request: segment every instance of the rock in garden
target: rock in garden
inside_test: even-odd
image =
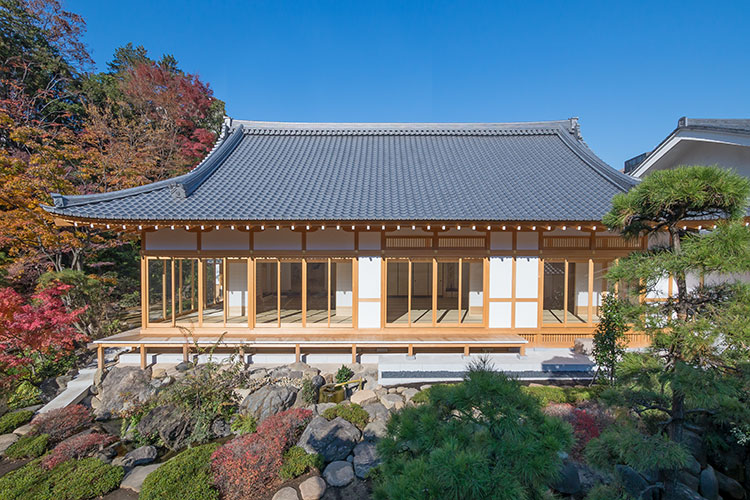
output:
[[[312,420],[303,433],[297,444],[309,453],[317,453],[321,455],[326,463],[345,459],[360,439],[361,433],[354,425],[340,417],[329,421],[323,417],[317,416]]]
[[[32,425],[30,423],[21,426],[17,428],[13,431],[13,433],[19,436],[24,436],[30,433],[33,429]]]
[[[316,415],[321,415],[329,408],[335,407],[337,405],[334,403],[319,403],[313,406],[313,414]]]
[[[364,406],[363,408],[368,414],[370,418],[370,421],[379,420],[387,420],[389,417],[389,411],[385,406],[380,403],[372,403]]]
[[[374,391],[366,389],[355,392],[350,399],[352,403],[358,404],[362,406],[372,403],[377,402],[378,398]]]
[[[323,472],[323,476],[328,485],[335,487],[342,487],[347,485],[354,480],[354,473],[352,464],[346,461],[334,461],[327,466]]]
[[[134,467],[149,464],[155,460],[158,454],[156,447],[148,445],[137,448],[129,452],[120,459],[118,463],[125,467]]]
[[[693,456],[689,454],[687,466],[685,468],[686,471],[695,476],[699,475],[701,471],[701,466],[697,459]]]
[[[272,500],[299,500],[299,497],[295,489],[291,487],[284,487],[277,492],[272,498]]]
[[[693,490],[697,492],[699,488],[699,478],[686,470],[681,470],[677,472],[677,480],[682,483],[688,486]]]
[[[293,387],[276,385],[265,386],[251,394],[240,404],[241,412],[252,415],[260,422],[266,418],[289,408],[294,404],[297,394],[297,389]]]
[[[320,476],[314,476],[307,479],[300,484],[299,488],[302,500],[319,500],[324,495],[326,488],[326,483]]]
[[[142,417],[136,428],[138,432],[141,436],[153,436],[158,435],[166,446],[174,450],[181,448],[185,446],[193,428],[193,423],[187,413],[180,408],[170,405],[156,407],[152,410]]]
[[[183,372],[187,371],[193,367],[193,364],[188,362],[183,361],[175,366],[175,369],[179,372]]]
[[[214,437],[219,438],[228,436],[232,433],[230,424],[221,418],[218,418],[213,421],[211,428],[211,432]]]
[[[107,374],[102,383],[99,397],[101,404],[95,411],[96,417],[100,419],[108,419],[126,412],[137,405],[146,402],[157,390],[151,386],[150,373],[137,367],[113,367]]]
[[[366,425],[363,431],[363,439],[367,441],[376,441],[381,439],[386,436],[387,430],[385,421],[381,420],[374,420]]]
[[[393,409],[397,410],[401,408],[404,404],[402,396],[394,393],[390,393],[385,395],[380,398],[380,401],[386,409]]]
[[[381,461],[377,453],[375,444],[370,442],[364,442],[357,444],[354,448],[354,454],[353,463],[355,475],[363,480],[369,471],[371,469],[381,463]]]
[[[665,500],[705,500],[703,496],[700,495],[690,487],[680,482],[677,482],[674,487],[672,493],[666,496]]]
[[[0,435],[0,454],[4,453],[7,448],[19,439],[19,435],[12,433],[8,434]]]
[[[718,483],[719,490],[725,500],[726,499],[743,500],[745,497],[745,491],[739,482],[715,470],[715,473]]]
[[[581,490],[581,483],[578,469],[573,463],[568,462],[563,465],[556,482],[551,485],[552,488],[558,492],[568,495],[577,495]]]
[[[699,484],[699,493],[708,500],[718,500],[719,496],[719,487],[717,478],[713,468],[709,465],[700,473]]]
[[[629,495],[635,498],[639,498],[641,492],[648,487],[648,483],[645,480],[639,473],[629,466],[619,464],[615,466],[616,471],[619,475],[623,484],[624,488]]]
[[[140,492],[144,481],[148,475],[160,467],[163,464],[159,463],[160,464],[155,464],[140,466],[136,467],[125,476],[120,486],[121,488],[128,489],[136,492]]]
[[[402,395],[405,399],[408,403],[416,394],[421,392],[414,388],[408,388],[403,391]]]
[[[310,379],[313,386],[316,390],[319,390],[326,382],[325,383],[325,378],[320,375],[316,375]]]

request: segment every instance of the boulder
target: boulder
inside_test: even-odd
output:
[[[690,455],[688,459],[688,463],[684,469],[691,474],[697,477],[701,471],[701,464],[696,460],[694,456]]]
[[[326,488],[326,483],[320,476],[313,476],[299,484],[299,488],[302,500],[319,500],[324,495]]]
[[[676,480],[691,488],[693,491],[698,492],[699,488],[699,478],[686,470],[681,470],[677,472]]]
[[[160,467],[163,464],[159,463],[160,464],[154,464],[142,466],[138,466],[134,468],[126,475],[121,483],[120,488],[129,489],[136,492],[141,492],[142,485],[148,475]]]
[[[664,500],[705,500],[705,498],[699,494],[690,487],[680,482],[676,482],[671,492],[664,495]]]
[[[378,402],[379,403],[372,403],[364,406],[363,408],[368,414],[371,420],[369,421],[380,420],[386,421],[389,417],[390,414],[388,410],[385,406]]]
[[[296,399],[297,393],[297,388],[288,386],[283,386],[274,384],[264,386],[246,397],[244,401],[241,403],[240,408],[243,413],[253,415],[259,422],[268,417],[292,407]]]
[[[147,401],[155,394],[156,390],[151,384],[150,372],[136,367],[127,366],[123,367],[114,367],[108,372],[101,385],[99,392],[101,403],[95,411],[96,418],[104,420],[117,416]]]
[[[387,430],[385,421],[381,420],[375,420],[367,424],[363,431],[363,438],[367,441],[376,441],[381,439],[385,437]]]
[[[354,425],[340,417],[334,419],[330,421],[320,416],[315,416],[302,434],[297,444],[309,453],[317,453],[321,455],[326,463],[345,459],[360,439],[361,433]]]
[[[187,445],[187,441],[193,429],[193,423],[188,413],[173,405],[158,406],[142,417],[136,428],[138,432],[141,436],[151,436],[158,435],[164,444],[171,449],[176,450],[181,448]]]
[[[214,437],[218,438],[222,438],[231,435],[232,433],[230,424],[226,421],[220,418],[216,418],[212,423],[211,428],[211,433]]]
[[[364,479],[369,471],[381,463],[381,461],[377,453],[375,444],[371,442],[363,442],[356,445],[353,450],[354,456],[352,461],[354,469],[355,475],[361,479]]]
[[[621,480],[625,490],[632,498],[639,498],[642,491],[646,489],[649,486],[645,479],[636,471],[632,468],[626,465],[616,464],[615,469]]]
[[[19,436],[24,436],[32,432],[33,428],[30,422],[17,428],[13,431],[13,433]]]
[[[735,480],[718,471],[714,471],[718,482],[718,488],[724,499],[728,499],[741,500],[745,499],[745,491],[741,484]]]
[[[582,487],[578,469],[572,462],[566,462],[563,466],[556,481],[551,486],[551,488],[560,493],[567,495],[578,495],[581,491]]]
[[[129,452],[122,457],[113,460],[113,464],[122,466],[126,468],[134,467],[149,464],[155,460],[158,454],[156,447],[150,445],[137,448]]]
[[[327,466],[323,472],[323,476],[328,485],[335,487],[342,487],[347,485],[354,480],[354,473],[352,464],[346,461],[334,461]]]
[[[0,454],[3,454],[7,448],[14,443],[19,439],[19,435],[12,433],[0,435]]]
[[[407,402],[411,401],[411,400],[416,394],[420,392],[420,391],[414,388],[407,388],[403,391],[402,395],[406,401]]]
[[[381,397],[380,401],[386,409],[391,410],[397,410],[404,406],[404,402],[402,396],[398,394],[394,393],[390,393]]]
[[[719,487],[717,478],[714,469],[709,465],[700,473],[699,482],[699,493],[708,500],[719,500]]]
[[[295,489],[291,487],[284,487],[278,491],[273,495],[272,500],[299,500],[299,497]]]
[[[379,401],[378,400],[378,397],[373,390],[364,389],[356,392],[350,398],[351,402],[362,406]]]
[[[156,367],[151,370],[152,371],[151,375],[152,379],[156,379],[163,378],[167,376],[167,371],[165,368],[161,367],[156,368]]]
[[[192,368],[193,368],[193,364],[188,362],[183,361],[175,366],[175,370],[179,372],[184,372]]]
[[[318,415],[322,415],[325,410],[329,408],[335,407],[337,405],[334,403],[319,403],[313,406],[313,414],[317,416]]]

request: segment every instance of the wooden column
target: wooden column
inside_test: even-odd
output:
[[[469,356],[470,354],[470,347],[467,343],[465,346],[464,344],[464,356]]]
[[[296,362],[300,362],[301,360],[301,349],[300,344],[295,344],[295,360]]]
[[[177,310],[180,314],[183,310],[183,301],[182,290],[184,285],[183,282],[183,259],[180,259],[178,263],[178,275],[179,273],[178,282],[178,291],[177,295],[178,299],[178,305]]]
[[[183,354],[183,360],[184,362],[188,362],[189,360],[189,345],[187,341],[186,341],[182,348]]]
[[[356,344],[352,344],[351,353],[352,351],[352,364],[358,363],[357,362],[357,348]]]
[[[307,266],[306,259],[303,258],[301,261],[301,274],[302,282],[301,286],[302,288],[301,292],[302,296],[302,324],[303,328],[307,326]]]
[[[247,320],[247,324],[248,328],[253,328],[253,297],[254,299],[253,284],[254,281],[253,276],[253,263],[252,258],[246,258],[247,282],[246,288],[247,290],[247,301],[246,308]]]
[[[205,261],[201,259],[198,263],[198,324],[199,328],[203,326],[203,311],[205,300]]]
[[[167,265],[167,261],[165,260],[163,261],[162,272],[162,320],[166,322],[167,316],[167,301],[166,297],[167,291],[166,275]]]
[[[568,306],[569,292],[568,285],[569,275],[568,277],[569,269],[569,263],[567,258],[564,263],[564,291],[563,314],[564,321],[563,323],[566,327],[568,323],[568,312],[567,308]]]
[[[431,285],[432,291],[432,326],[435,327],[437,320],[437,278],[438,270],[437,259],[433,257],[432,262],[432,281]]]
[[[147,353],[146,348],[144,344],[140,344],[140,365],[141,369],[145,369],[147,365]]]
[[[149,282],[148,265],[148,261],[146,257],[142,256],[141,259],[141,324],[144,329],[148,326],[149,312],[149,297],[148,288]]]
[[[463,277],[462,275],[463,259],[459,258],[458,267],[458,320],[459,326],[462,322],[462,303]],[[468,313],[468,304],[467,306],[467,315]]]
[[[171,295],[170,293],[171,301],[171,324],[174,328],[176,321],[175,298],[175,270],[174,259],[170,259],[170,279]]]
[[[104,368],[105,361],[104,354],[104,349],[102,345],[98,345],[97,348],[97,365],[99,370],[103,370]]]
[[[587,312],[588,316],[587,323],[592,326],[593,323],[593,299],[594,277],[594,263],[593,259],[589,259],[588,266],[588,308]]]
[[[227,285],[228,281],[227,277],[228,273],[228,259],[222,258],[222,271],[221,275],[222,291],[223,315],[223,323],[226,328],[228,316],[228,294]]]

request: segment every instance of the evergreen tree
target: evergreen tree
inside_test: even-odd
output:
[[[629,328],[625,311],[625,304],[613,293],[608,293],[603,299],[601,319],[593,336],[593,356],[597,364],[599,372],[603,372],[612,386],[615,382],[616,367],[624,354],[627,344],[626,332]]]

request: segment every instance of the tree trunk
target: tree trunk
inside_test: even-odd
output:
[[[671,422],[669,425],[669,435],[671,440],[675,442],[682,442],[683,436],[685,413],[685,397],[682,391],[673,391],[672,400],[672,409]]]

